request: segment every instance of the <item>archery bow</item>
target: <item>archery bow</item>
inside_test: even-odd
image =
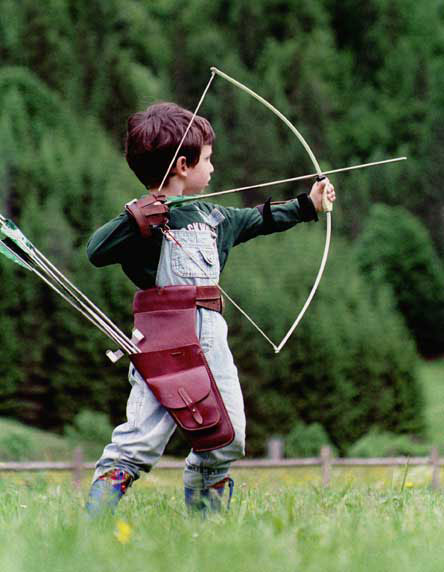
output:
[[[195,109],[179,144],[159,186],[158,193],[162,190],[182,146],[215,76],[219,76],[248,94],[254,98],[275,114],[292,132],[298,139],[308,154],[314,166],[316,173],[308,175],[253,185],[245,187],[190,197],[177,197],[170,199],[167,203],[178,206],[182,203],[189,201],[256,188],[311,178],[315,175],[319,181],[328,174],[351,170],[404,160],[407,158],[402,157],[376,162],[337,169],[323,173],[313,152],[307,142],[299,131],[289,120],[285,115],[264,98],[242,83],[215,67],[210,67],[211,76]],[[302,319],[312,300],[318,287],[324,271],[328,257],[331,238],[331,214],[333,206],[324,192],[322,199],[323,210],[326,214],[326,235],[324,248],[320,266],[312,288],[301,310],[288,331],[277,346],[260,327],[223,289],[220,285],[216,284],[222,293],[250,322],[272,346],[276,354],[280,352]],[[168,229],[164,229],[164,234],[176,242],[184,251],[187,256],[206,274],[205,268],[179,243],[175,239]]]
[[[197,105],[192,115],[190,121],[167,169],[158,190],[161,191],[178,155],[184,141],[190,129],[216,74],[250,95],[261,103],[281,119],[299,140],[308,154],[315,168],[318,177],[323,179],[324,175],[313,152],[302,135],[292,123],[278,110],[270,103],[251,89],[215,67],[211,67],[211,76]],[[250,322],[274,348],[275,353],[279,353],[301,320],[313,298],[322,276],[328,256],[331,234],[331,218],[332,204],[327,198],[324,192],[322,200],[323,208],[327,215],[326,239],[320,267],[315,282],[305,303],[300,313],[281,342],[277,345],[273,342],[247,313],[217,284],[220,290]],[[187,256],[203,270],[202,266],[180,245]],[[165,235],[174,240],[173,236],[168,229],[163,231]]]
[[[324,249],[319,269],[313,286],[305,303],[297,317],[290,328],[281,341],[275,348],[275,353],[279,353],[294,331],[302,319],[312,300],[315,294],[321,279],[327,262],[331,238],[331,214],[333,206],[328,199],[324,191],[322,202],[323,209],[326,214],[326,235]],[[307,142],[299,131],[288,119],[285,115],[264,98],[240,82],[213,66],[210,70],[253,97],[276,115],[292,132],[298,139],[303,146],[310,158],[313,164],[319,179],[325,177],[314,154]]]

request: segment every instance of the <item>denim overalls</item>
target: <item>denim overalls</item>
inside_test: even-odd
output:
[[[224,479],[227,475],[231,462],[243,456],[245,444],[245,418],[243,400],[236,367],[227,342],[227,325],[221,313],[198,307],[196,319],[197,334],[206,358],[220,391],[235,431],[234,441],[227,447],[208,452],[197,454],[191,451],[186,460],[184,475],[184,486],[193,489],[204,489]],[[113,432],[111,443],[106,446],[97,464],[93,481],[111,469],[116,468],[123,469],[137,479],[141,470],[149,471],[161,456],[176,427],[175,423],[168,412],[158,402],[136,369],[132,364],[129,371],[129,378],[132,388],[127,405],[127,422],[116,427]],[[216,231],[209,226],[198,229],[169,231],[183,247],[164,235],[155,286],[180,285],[206,285],[218,283],[220,270],[216,239]]]

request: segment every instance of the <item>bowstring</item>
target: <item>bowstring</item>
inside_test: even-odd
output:
[[[209,80],[196,107],[194,111],[191,119],[180,141],[172,159],[167,169],[159,187],[157,191],[159,194],[162,189],[165,183],[176,160],[180,150],[191,127],[204,100],[214,78],[216,74],[215,72],[212,72]]]

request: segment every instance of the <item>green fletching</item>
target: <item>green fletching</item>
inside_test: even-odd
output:
[[[14,253],[9,247],[5,245],[3,241],[0,240],[0,254],[2,254],[7,258],[12,261],[21,266],[24,268],[29,269],[25,262],[21,260],[19,256]]]
[[[0,234],[9,238],[17,244],[21,249],[24,246],[29,249],[33,249],[34,248],[32,244],[26,237],[14,222],[0,215]]]
[[[23,267],[29,270],[29,266],[32,262],[26,251],[34,248],[32,244],[20,230],[14,222],[0,215],[0,254],[2,254],[10,260]]]
[[[168,197],[168,199],[166,203],[170,208],[172,208],[180,206],[184,203],[199,199],[199,195],[188,195],[186,196],[174,196]]]

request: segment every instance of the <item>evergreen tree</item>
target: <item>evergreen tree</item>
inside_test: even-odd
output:
[[[424,354],[430,356],[442,354],[444,350],[444,332],[442,326],[444,322],[444,267],[435,250],[426,228],[416,218],[401,207],[390,207],[379,204],[372,207],[365,228],[356,245],[356,252],[360,266],[375,290],[391,285],[398,306],[415,338],[419,349]]]
[[[377,200],[407,207],[425,221],[436,244],[443,252],[441,174],[443,42],[440,0],[303,1],[171,0],[142,3],[135,0],[47,0],[43,2],[2,0],[0,26],[0,151],[1,211],[19,223],[40,248],[125,329],[130,327],[129,304],[134,288],[116,267],[92,271],[85,255],[86,242],[93,230],[120,212],[126,201],[145,192],[120,158],[127,117],[158,99],[173,100],[193,110],[209,76],[209,66],[216,65],[253,88],[283,111],[306,137],[324,169],[401,154],[410,156],[407,163],[334,178],[340,198],[334,212],[335,230],[355,239],[360,233],[372,204]],[[345,246],[340,246],[318,296],[291,343],[269,368],[271,357],[236,316],[229,314],[235,351],[246,386],[251,451],[260,452],[264,436],[277,424],[287,431],[296,419],[308,424],[319,421],[341,448],[363,434],[375,420],[385,430],[421,433],[421,402],[414,374],[415,352],[407,331],[395,311],[389,288],[378,285],[372,299]],[[2,259],[0,266],[2,289],[0,301],[1,412],[56,427],[72,420],[76,410],[87,406],[105,411],[116,421],[122,419],[127,391],[124,362],[102,371],[107,340],[29,274]],[[217,77],[200,112],[211,120],[217,132],[213,190],[312,172],[313,167],[296,139],[279,120],[246,95]],[[253,242],[243,254],[233,253],[235,275],[224,279],[254,310],[276,340],[289,323],[279,317],[292,315],[310,286],[317,237],[294,249],[288,234]],[[228,205],[259,204],[269,193],[278,199],[293,197],[309,185],[279,187],[266,193],[255,191],[229,198]],[[437,312],[428,292],[417,285],[418,299],[424,296],[424,323],[431,324]],[[271,264],[279,250],[284,254],[278,267]],[[418,240],[417,245],[431,255],[425,240]],[[262,260],[260,272],[250,261]]]
[[[92,280],[85,249],[87,238],[96,227],[121,211],[122,204],[137,194],[133,178],[97,123],[92,119],[81,119],[53,92],[27,70],[19,68],[8,68],[0,71],[0,87],[2,142],[5,152],[0,159],[3,187],[2,212],[14,219],[40,250],[97,303],[106,309],[117,323],[128,324],[128,306],[123,313],[121,296],[129,300],[133,289],[120,272],[108,272]],[[2,331],[9,337],[5,346],[14,360],[10,375],[5,371],[5,396],[3,412],[45,427],[62,427],[83,407],[94,406],[122,418],[127,390],[123,365],[110,369],[106,376],[97,374],[105,364],[106,339],[36,277],[19,269],[5,268],[5,284],[2,292],[14,291],[14,295],[3,300]],[[120,399],[110,388],[120,390]]]

